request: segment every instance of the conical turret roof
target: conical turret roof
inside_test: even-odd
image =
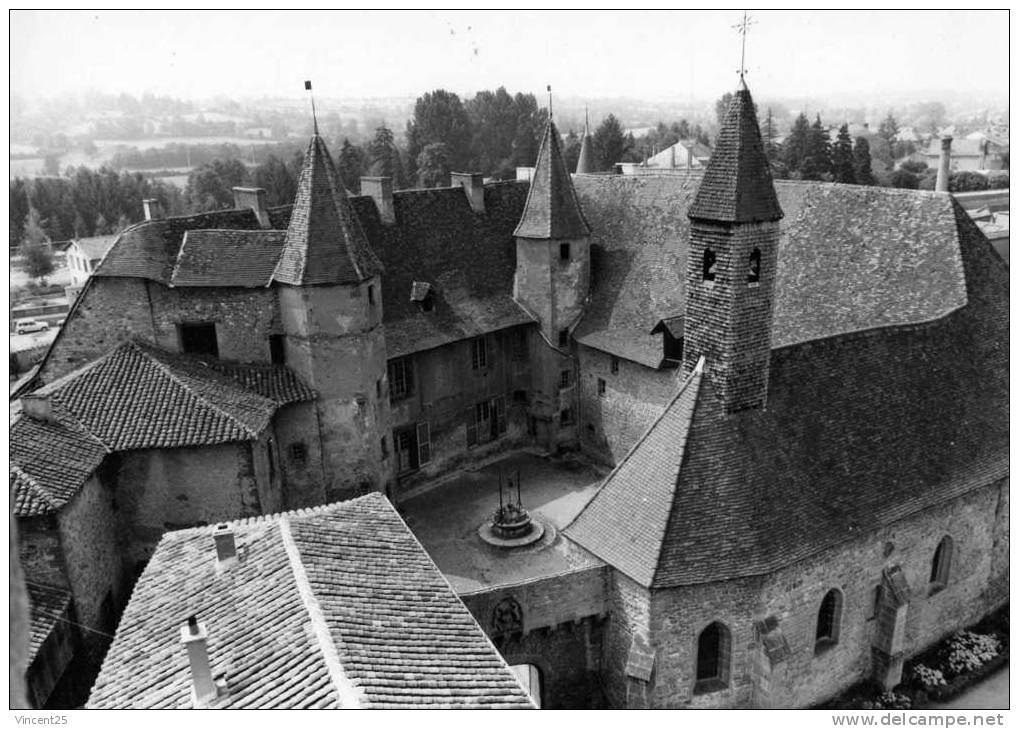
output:
[[[592,144],[588,123],[585,118],[585,127],[581,142],[580,151],[576,171],[577,174],[591,173],[595,172]]]
[[[783,214],[775,192],[769,163],[765,154],[752,98],[742,78],[728,110],[709,162],[695,199],[687,214],[689,218],[736,223],[774,221],[782,218]]]
[[[518,237],[541,239],[561,239],[587,237],[590,233],[590,229],[584,217],[563,158],[558,130],[550,118],[545,130],[523,214],[514,234]]]
[[[298,190],[285,241],[284,249],[274,275],[274,281],[294,285],[359,283],[381,273],[382,265],[369,246],[324,142],[316,133],[310,141],[298,183]]]

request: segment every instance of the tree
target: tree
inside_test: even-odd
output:
[[[394,171],[394,156],[395,144],[392,132],[385,125],[377,127],[374,137],[369,144],[369,171],[371,176],[382,177],[393,177]]]
[[[810,126],[807,137],[806,152],[801,168],[802,178],[809,180],[828,180],[832,172],[832,149],[829,135],[818,114],[814,123]]]
[[[451,162],[452,155],[447,144],[440,142],[427,145],[418,156],[417,163],[418,186],[423,188],[448,186],[450,182]]]
[[[30,206],[26,182],[19,177],[10,182],[9,225],[9,246],[13,248],[19,246],[23,239],[26,221],[29,213]]]
[[[455,168],[465,170],[471,155],[470,147],[472,140],[470,121],[467,112],[457,94],[441,89],[425,94],[416,100],[414,113],[407,130],[407,155],[416,160],[425,147],[434,144],[445,144],[449,162]]]
[[[771,163],[777,159],[779,150],[775,142],[777,135],[777,131],[771,109],[769,106],[764,122],[761,127],[761,133],[766,156]]]
[[[834,181],[849,184],[856,184],[856,177],[854,168],[853,149],[853,143],[848,128],[848,124],[843,124],[840,128],[832,152],[832,169]]]
[[[618,120],[613,114],[609,114],[594,132],[592,139],[596,164],[599,170],[612,170],[617,162],[622,162],[627,151],[626,140],[623,134],[621,125]]]
[[[791,174],[800,172],[807,154],[810,131],[810,125],[805,114],[801,112],[797,117],[782,147],[782,159]]]
[[[1009,171],[994,171],[989,173],[987,177],[988,185],[988,189],[1009,189]]]
[[[514,174],[513,154],[518,122],[521,112],[514,97],[509,94],[503,86],[494,91],[482,90],[466,102],[465,107],[470,123],[472,133],[470,169],[502,179],[512,178]]]
[[[186,194],[190,208],[196,212],[231,208],[233,204],[233,186],[244,186],[247,176],[247,171],[243,163],[236,159],[225,160],[217,158],[210,163],[202,165],[192,171],[189,175]]]
[[[364,159],[360,149],[350,143],[348,139],[344,138],[337,161],[337,171],[346,189],[356,193],[360,191],[360,179],[364,170]]]
[[[256,167],[252,174],[254,186],[266,189],[266,201],[268,205],[275,206],[291,204],[295,201],[297,190],[297,180],[292,171],[282,159],[271,153],[263,163]]]
[[[952,172],[949,178],[949,192],[964,192],[985,190],[988,189],[988,182],[987,177],[977,172],[970,171]]]
[[[49,241],[41,225],[39,213],[34,208],[29,211],[25,227],[24,239],[21,244],[19,250],[24,262],[25,270],[32,279],[41,279],[45,284],[45,277],[54,271],[53,256]]]
[[[900,169],[905,170],[919,176],[928,170],[928,166],[925,162],[912,160],[907,160],[900,165]]]
[[[919,189],[919,179],[918,175],[911,171],[901,167],[891,173],[890,181],[891,187],[906,189]]]
[[[893,143],[899,131],[899,126],[894,116],[889,112],[885,119],[879,124],[878,135],[890,145]]]
[[[875,184],[875,180],[871,168],[871,155],[869,143],[865,137],[857,137],[853,152],[853,162],[854,172],[857,184],[871,186]]]

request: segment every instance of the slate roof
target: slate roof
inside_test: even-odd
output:
[[[67,620],[65,612],[71,600],[71,593],[63,588],[39,583],[26,579],[26,587],[28,595],[30,610],[30,627],[28,665],[31,665],[45,641],[53,631],[61,619]]]
[[[539,239],[565,239],[586,237],[591,233],[580,206],[562,155],[560,137],[554,123],[550,117],[543,136],[523,213],[514,235],[520,237]]]
[[[224,286],[247,287],[265,287],[269,285],[283,249],[285,234],[282,230],[195,230],[186,232],[171,276],[170,285],[174,287],[211,287]]]
[[[726,415],[708,380],[702,382],[691,410],[681,394],[565,532],[588,550],[648,587],[664,588],[764,574],[1008,476],[1008,271],[961,207],[942,194],[952,215],[966,304],[925,323],[899,326],[880,322],[877,328],[780,346],[772,351],[767,408]],[[663,494],[670,510],[662,533],[662,504],[649,511],[642,504]],[[922,284],[941,295],[946,289],[915,274]],[[614,513],[625,508],[633,517],[620,520]],[[901,240],[889,247],[909,253]],[[937,259],[937,240],[929,248]]]
[[[299,180],[297,195],[290,217],[283,250],[274,277],[278,282],[295,285],[359,283],[381,273],[382,267],[367,241],[323,140],[316,133],[310,141]]]
[[[198,446],[257,439],[279,406],[314,399],[314,392],[283,366],[211,362],[168,352],[138,341],[128,341],[93,362],[36,391],[37,395],[49,396],[54,419],[50,423],[26,415],[18,403],[11,408],[10,471],[15,515],[24,517],[56,512],[69,501],[101,464],[108,452],[132,449]]]
[[[772,342],[775,347],[884,326],[918,323],[937,319],[966,304],[967,295],[951,198],[939,193],[811,182],[777,181],[774,188],[786,216],[781,222]],[[662,354],[661,336],[649,334],[660,320],[684,315],[689,222],[685,214],[696,191],[697,180],[670,176],[578,176],[575,181],[578,195],[592,223],[592,295],[585,314],[574,334],[578,342],[653,367],[660,365]]]
[[[98,260],[103,258],[113,245],[117,239],[117,235],[107,235],[103,236],[99,236],[80,238],[72,240],[72,245],[76,246],[88,260]]]
[[[533,708],[533,704],[490,642],[384,496],[375,494],[314,509],[233,522],[239,560],[218,571],[211,527],[167,532],[134,589],[87,705],[91,708],[187,708],[190,704],[190,672],[178,630],[192,614],[206,625],[213,674],[224,672],[229,693],[214,704],[221,708]]]
[[[217,229],[257,230],[260,226],[255,214],[251,209],[221,211],[141,222],[124,230],[93,275],[100,277],[141,277],[164,284],[169,284],[185,233],[192,230]]]
[[[773,189],[770,165],[765,154],[752,98],[742,78],[728,110],[694,201],[688,212],[688,217],[733,223],[771,221],[779,220],[783,214]]]
[[[593,156],[592,141],[586,125],[585,130],[581,140],[580,150],[577,164],[576,173],[581,174],[592,173],[596,172]]]

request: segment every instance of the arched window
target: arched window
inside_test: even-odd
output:
[[[834,645],[838,642],[842,605],[842,596],[840,590],[832,589],[827,593],[822,601],[818,614],[815,641],[815,654]]]
[[[943,589],[947,586],[949,578],[954,547],[953,541],[950,536],[945,535],[937,546],[932,562],[930,577],[930,588],[929,593],[933,594]]]
[[[747,277],[747,283],[756,283],[760,281],[761,259],[761,253],[760,249],[755,247],[749,257],[749,263]]]
[[[525,688],[539,709],[542,707],[541,694],[541,673],[539,668],[532,664],[518,664],[511,667],[521,685]]]
[[[729,630],[720,622],[714,622],[704,628],[698,638],[695,693],[705,693],[725,689],[729,686],[731,646],[731,638]]]
[[[717,261],[717,257],[714,251],[710,249],[705,249],[703,256],[702,266],[703,280],[708,281],[715,281],[715,272]]]

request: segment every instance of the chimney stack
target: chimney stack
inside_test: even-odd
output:
[[[233,187],[234,201],[235,208],[242,209],[249,208],[256,214],[259,224],[262,229],[267,229],[271,228],[271,224],[266,203],[266,192],[263,188],[243,187]]]
[[[468,199],[469,204],[474,212],[483,214],[485,210],[483,176],[479,173],[451,172],[452,187],[460,186],[463,187]]]
[[[234,532],[227,524],[222,523],[217,525],[214,535],[214,539],[218,563],[223,563],[236,558],[236,548]]]
[[[393,177],[360,177],[360,183],[361,193],[369,196],[374,200],[383,224],[392,225],[396,223],[393,193]]]
[[[950,166],[951,152],[951,145],[953,138],[947,135],[941,139],[941,148],[935,190],[941,192],[949,192],[949,187]]]
[[[187,651],[191,671],[192,685],[192,698],[196,708],[203,708],[218,695],[217,687],[212,675],[207,643],[207,632],[204,624],[198,621],[197,616],[191,616],[181,628],[181,640]]]
[[[21,397],[21,403],[22,409],[26,415],[36,420],[44,422],[53,422],[52,406],[49,394],[32,393]]]
[[[163,212],[160,204],[158,200],[154,198],[147,199],[143,199],[144,212],[146,221],[163,219]]]

